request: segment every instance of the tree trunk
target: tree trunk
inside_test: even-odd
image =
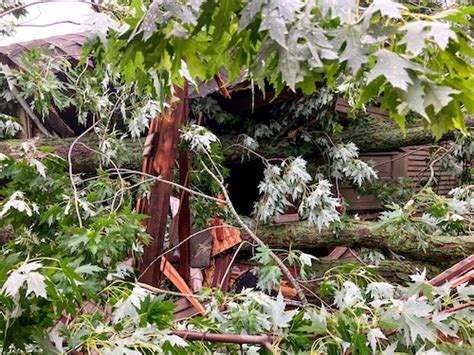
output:
[[[405,146],[432,143],[436,141],[429,130],[419,126],[408,128],[405,136],[392,120],[371,119],[367,126],[356,128],[346,128],[341,134],[331,137],[336,141],[352,141],[358,146],[361,152],[390,150]],[[286,137],[279,137],[271,140],[262,141],[258,150],[264,157],[283,157],[288,155],[297,156],[301,155],[309,158],[321,155],[314,144]],[[85,148],[83,144],[97,150],[98,142],[94,135],[84,137],[73,149],[72,156],[74,172],[89,173],[94,173],[98,166],[98,158],[96,154]],[[135,140],[125,139],[123,143],[125,147],[124,153],[120,155],[122,166],[135,170],[140,170],[143,158],[142,154],[144,139]],[[55,154],[67,159],[68,149],[75,138],[46,138],[42,137],[33,139],[37,147],[47,146],[52,148]],[[237,152],[240,156],[240,149],[225,149],[237,142],[238,133],[219,136],[226,156],[230,160]],[[24,140],[6,140],[0,142],[0,153],[8,155],[19,155],[19,150]],[[447,133],[441,140],[448,140],[454,137],[453,133]],[[472,126],[473,122],[469,120],[467,124]]]
[[[410,281],[410,275],[426,270],[427,278],[430,279],[434,277],[443,271],[442,268],[428,264],[424,264],[419,262],[390,260],[382,260],[377,266],[373,266],[374,270],[376,270],[379,275],[388,281],[400,284],[404,284]],[[347,264],[362,265],[356,260],[328,260],[320,259],[313,262],[311,267],[312,275],[316,280],[322,277],[330,270],[336,268],[340,268]]]
[[[331,136],[332,142],[352,142],[356,144],[361,152],[375,152],[395,150],[401,147],[437,143],[430,130],[418,125],[407,127],[405,135],[393,120],[380,118],[376,119],[372,118],[368,118],[368,124],[361,127],[346,127],[342,133]],[[282,136],[260,141],[257,151],[266,158],[281,158],[289,155],[294,156],[302,156],[309,158],[322,155],[313,142],[305,142],[300,139],[296,140],[287,136]],[[237,133],[229,135],[219,136],[224,148],[230,146],[236,142]],[[455,132],[448,132],[437,142],[451,140],[455,137]],[[240,155],[241,149],[237,148],[227,151],[225,155]],[[474,126],[474,120],[466,120],[466,125],[470,127]]]
[[[474,235],[464,236],[427,236],[426,240],[428,244],[426,250],[419,249],[417,239],[410,237],[400,237],[390,236],[383,232],[375,229],[373,222],[358,222],[336,234],[329,230],[318,231],[315,227],[306,222],[298,222],[294,223],[265,225],[258,227],[257,234],[270,248],[286,248],[305,249],[332,248],[338,246],[347,246],[355,248],[362,247],[386,252],[391,251],[408,259],[421,261],[440,266],[450,265],[474,253]]]
[[[99,155],[84,147],[86,146],[95,150],[99,150],[97,137],[93,135],[88,135],[83,138],[73,147],[72,154],[72,159],[73,171],[76,173],[93,174],[99,166]],[[124,148],[124,153],[120,155],[121,165],[129,169],[141,171],[143,158],[143,147],[144,139],[135,140],[127,139],[123,140]],[[33,142],[37,148],[44,147],[50,148],[54,153],[67,160],[69,150],[71,145],[75,138],[52,138],[38,137],[33,139],[27,140]],[[19,156],[21,153],[21,145],[26,140],[6,140],[0,142],[0,153],[11,156]]]

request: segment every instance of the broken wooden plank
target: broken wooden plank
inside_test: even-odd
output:
[[[161,260],[160,266],[160,270],[184,296],[199,312],[203,316],[205,313],[205,309],[195,297],[191,296],[193,292],[179,273],[164,256]]]
[[[441,286],[446,283],[451,281],[453,279],[457,278],[470,271],[474,269],[474,255],[470,255],[470,256],[449,268],[429,281],[430,284],[434,286]]]

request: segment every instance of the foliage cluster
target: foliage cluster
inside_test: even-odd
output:
[[[352,0],[345,1],[344,5],[330,1],[288,1],[284,0],[264,1],[201,1],[178,4],[157,0],[145,11],[139,2],[132,2],[133,15],[123,19],[129,27],[111,33],[105,58],[123,72],[125,80],[139,80],[141,86],[154,87],[151,72],[166,86],[169,94],[171,83],[178,84],[183,82],[183,76],[190,82],[205,81],[224,68],[229,74],[230,81],[237,78],[245,68],[248,77],[264,89],[266,79],[279,93],[284,87],[299,88],[309,94],[315,91],[315,83],[323,81],[347,94],[355,108],[361,108],[371,99],[382,98],[382,108],[387,109],[401,127],[405,127],[405,115],[411,111],[419,115],[438,137],[449,129],[464,129],[464,113],[473,112],[472,91],[472,54],[470,32],[472,8],[462,6],[428,14],[390,0],[377,0],[365,7]]]
[[[250,289],[234,295],[204,290],[201,297],[209,302],[206,315],[173,323],[172,303],[137,284],[135,271],[125,260],[131,256],[136,260],[149,239],[141,222],[144,217],[132,211],[133,201],[144,180],[137,181],[136,174],[119,168],[121,133],[139,136],[153,117],[173,101],[173,85],[202,83],[224,68],[232,80],[243,73],[262,88],[271,84],[278,94],[285,87],[314,94],[317,82],[325,81],[331,90],[343,93],[357,109],[377,99],[403,129],[408,113],[415,112],[437,137],[451,128],[465,131],[464,114],[474,112],[471,24],[473,8],[459,7],[429,13],[391,0],[376,0],[368,4],[351,0],[337,1],[239,0],[213,0],[181,2],[162,0],[147,2],[132,0],[126,10],[115,14],[124,26],[109,20],[97,29],[98,40],[86,47],[86,55],[93,55],[94,66],[85,58],[76,65],[36,51],[26,57],[23,65],[28,71],[15,73],[12,77],[36,111],[45,116],[51,108],[76,108],[78,120],[101,138],[99,157],[114,169],[98,171],[98,176],[80,178],[64,160],[25,144],[19,158],[0,156],[1,195],[0,226],[12,227],[14,233],[2,248],[0,264],[0,342],[3,352],[95,352],[115,354],[209,352],[218,351],[260,353],[267,351],[255,346],[240,347],[199,341],[192,344],[172,333],[174,329],[256,335],[271,333],[274,347],[290,353],[309,352],[336,354],[353,353],[468,353],[474,347],[473,308],[469,307],[474,291],[469,285],[433,287],[426,282],[424,273],[415,274],[407,287],[385,283],[373,269],[348,265],[328,272],[318,283],[314,294],[321,301],[311,307],[287,306],[280,293],[276,298]],[[339,221],[338,203],[326,178],[308,174],[303,158],[285,158],[277,163],[265,159],[265,176],[259,187],[262,197],[255,211],[263,221],[283,212],[289,204],[298,204],[299,213],[321,228]],[[453,191],[453,198],[439,197],[426,189],[413,200],[382,215],[381,228],[397,228],[394,233],[414,230],[421,241],[425,232],[464,233],[468,228],[464,217],[473,207],[472,189],[466,188]],[[223,191],[226,173],[217,136],[200,125],[189,125],[181,130],[182,148],[192,151],[192,189],[195,194],[215,202],[215,193]],[[360,185],[375,178],[373,168],[358,159],[357,146],[318,141],[328,159],[327,174],[336,180],[344,178]],[[271,289],[281,278],[283,269],[269,248],[259,247],[255,260],[260,262],[260,288]],[[301,278],[311,278],[311,256],[290,250],[284,258],[285,264],[302,266]],[[245,149],[254,151],[257,138],[268,133],[265,127],[255,127],[253,137],[244,137]],[[304,105],[289,107],[291,114],[312,115]],[[225,120],[225,115],[202,101],[202,109]],[[200,223],[204,225],[208,217],[198,200]],[[311,96],[313,107],[322,107],[322,96]],[[274,121],[271,134],[281,130],[281,123]],[[337,123],[326,128],[337,132]]]

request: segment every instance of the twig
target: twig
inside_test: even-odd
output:
[[[224,227],[221,225],[219,226],[212,226],[194,233],[190,235],[171,248],[165,251],[154,259],[140,275],[138,279],[140,279],[149,269],[152,266],[163,257],[167,254],[178,248],[178,247],[192,238],[206,231]]]
[[[333,308],[318,295],[314,292],[308,287],[304,285],[301,285],[302,287],[314,297],[324,305],[330,310],[333,310]]]
[[[0,17],[2,17],[6,16],[15,12],[32,6],[37,5],[48,3],[76,3],[89,5],[99,7],[105,10],[107,10],[113,12],[117,12],[111,8],[91,1],[81,0],[73,1],[69,0],[41,0],[43,1],[38,1],[20,5],[0,13]]]
[[[62,20],[64,21],[59,21],[43,24],[17,24],[16,27],[47,27],[62,24],[70,24],[79,26],[83,25],[81,23],[69,20]]]
[[[248,241],[242,241],[235,252],[234,253],[230,262],[224,274],[220,283],[219,287],[222,291],[223,286],[228,274],[229,274],[233,264],[237,256],[241,249],[242,249],[243,245],[248,244],[252,245],[253,244]]]
[[[113,212],[117,212],[121,205],[123,204],[124,200],[124,193],[126,189],[125,182],[125,180],[123,179],[118,166],[116,164],[112,159],[108,159],[113,166],[115,170],[120,181],[121,187],[121,188],[114,196],[111,204],[111,208]],[[97,154],[101,155],[105,155],[105,154],[99,151],[92,148],[81,142],[77,142],[80,144],[86,149]],[[115,209],[114,207],[117,195],[120,193],[120,201],[117,207]]]
[[[207,195],[204,193],[191,189],[169,180],[163,179],[159,176],[156,176],[136,170],[124,168],[119,168],[118,171],[120,172],[132,174],[141,175],[147,177],[152,181],[156,181],[171,185],[181,190],[187,191],[191,194],[202,197],[209,200],[216,202],[220,204],[227,204],[227,202],[221,199],[211,196]],[[104,171],[110,174],[117,173],[116,169],[107,169]],[[99,178],[98,176],[93,177],[82,180],[82,182]]]
[[[135,284],[140,287],[148,290],[154,293],[166,294],[168,295],[182,297],[190,297],[198,299],[199,297],[198,295],[192,294],[187,294],[173,291],[165,290],[160,288],[154,287],[145,283],[140,282],[136,281]]]
[[[146,173],[135,170],[123,168],[118,169],[122,172],[126,172],[129,173],[142,175],[159,182],[165,183],[178,188],[179,189],[186,191],[194,195],[199,196],[212,201],[217,202],[221,204],[226,204],[227,202],[215,197],[211,196],[205,194],[191,189],[169,180],[163,179],[159,176],[156,176]]]

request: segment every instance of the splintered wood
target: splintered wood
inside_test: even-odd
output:
[[[173,177],[172,172],[176,156],[177,146],[179,139],[179,129],[188,116],[187,86],[183,89],[176,88],[177,103],[166,110],[159,119],[150,129],[148,143],[145,147],[145,158],[143,166],[144,172],[159,177],[164,180],[171,181]],[[152,285],[158,285],[160,281],[161,271],[160,267],[161,263],[155,260],[163,253],[164,247],[164,242],[170,205],[171,185],[165,182],[157,181],[152,188],[148,206],[143,201],[137,202],[137,211],[148,214],[147,225],[147,231],[152,237],[152,243],[145,247],[143,259],[140,265],[140,269],[144,271],[139,281]]]
[[[434,286],[441,286],[449,282],[450,287],[454,288],[464,283],[468,283],[474,280],[474,254],[465,259],[446,270],[428,282]]]

